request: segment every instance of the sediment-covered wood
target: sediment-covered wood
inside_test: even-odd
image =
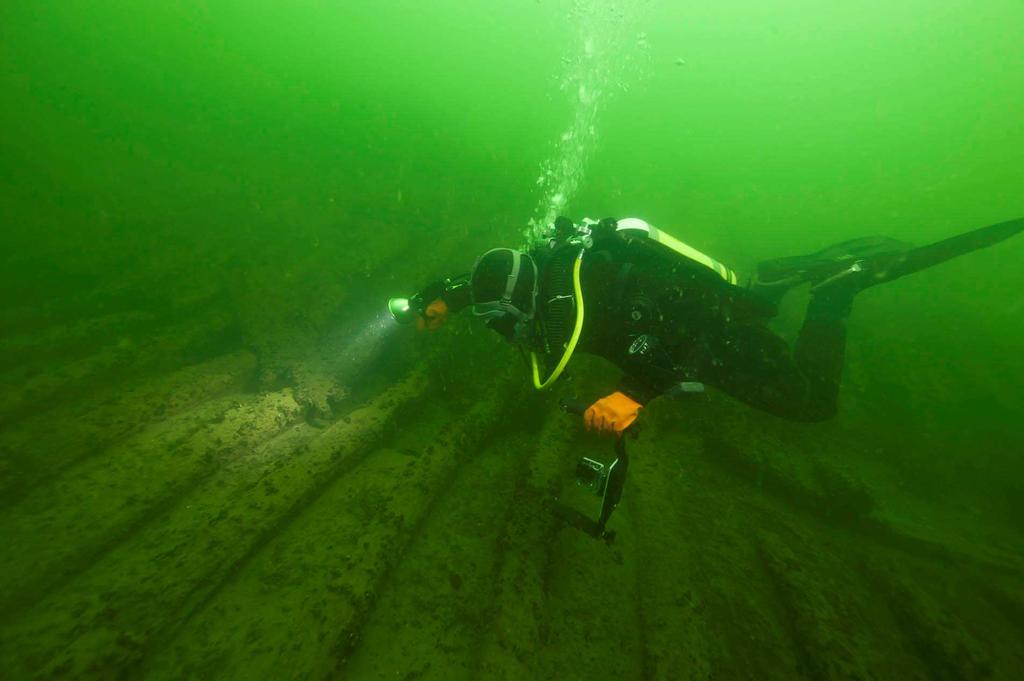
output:
[[[449,504],[448,489],[466,464],[471,466],[486,441],[508,413],[514,396],[506,377],[496,383],[494,393],[461,414],[424,407],[429,418],[410,418],[380,449],[368,454],[353,471],[331,483],[285,530],[262,547],[211,600],[197,604],[192,614],[144,664],[151,678],[175,678],[181,673],[224,678],[328,678],[343,672],[386,583],[405,593],[415,592],[428,599],[434,586],[419,582],[421,574],[394,570],[404,559],[407,547],[418,540],[433,516],[435,506]],[[449,582],[451,571],[444,567],[442,579]],[[238,613],[246,612],[245,622],[238,622]]]
[[[42,482],[60,475],[63,470],[90,455],[98,453],[151,422],[166,419],[216,396],[239,391],[252,380],[257,360],[251,353],[238,352],[186,367],[172,373],[95,390],[88,400],[70,402],[26,418],[0,431],[0,507],[10,506]]]
[[[874,556],[865,561],[864,565],[896,623],[890,631],[898,637],[904,649],[915,654],[927,677],[961,679],[1015,678],[1024,659],[1019,646],[1012,642],[1013,634],[1005,629],[993,628],[983,639],[975,633],[986,629],[985,623],[992,618],[983,606],[978,620],[968,614],[984,603],[975,589],[955,586],[959,578],[939,577],[926,567],[916,567],[911,570],[884,557]],[[966,600],[949,600],[949,596],[958,593]]]
[[[172,418],[157,423],[36,488],[17,505],[0,516],[0,536],[5,536],[9,549],[0,560],[0,573],[6,576],[0,583],[0,619],[6,620],[67,579],[87,569],[90,564],[122,542],[214,472],[295,424],[301,417],[301,410],[288,389],[263,395],[235,394],[210,400]]]
[[[293,426],[275,438],[233,460],[127,542],[120,545],[63,588],[49,594],[21,618],[0,630],[0,665],[21,677],[109,678],[138,663],[154,642],[153,638],[183,616],[189,603],[200,603],[232,574],[233,566],[265,541],[307,496],[382,437],[398,409],[423,393],[424,380],[416,373],[325,431],[303,424]]]
[[[714,637],[708,617],[707,554],[700,539],[707,529],[708,507],[700,502],[692,469],[700,445],[699,438],[681,435],[671,447],[652,446],[649,441],[658,434],[645,433],[631,460],[629,483],[624,500],[634,526],[637,567],[634,587],[641,626],[645,665],[644,678],[654,681],[706,681],[715,677],[712,655]]]
[[[345,679],[396,678],[475,680],[479,641],[492,625],[494,590],[493,578],[504,555],[497,546],[508,520],[514,488],[525,472],[524,462],[537,450],[535,437],[518,429],[497,433],[478,456],[462,465],[450,489],[438,499],[433,510],[423,521],[401,561],[396,564],[364,626],[349,660],[344,665]]]
[[[201,320],[191,320],[163,328],[142,338],[111,338],[93,353],[86,356],[48,365],[44,368],[23,366],[0,375],[0,424],[10,424],[61,405],[80,400],[91,401],[93,391],[107,389],[124,390],[127,385],[145,375],[177,368],[198,357],[206,358],[223,351],[223,340],[234,324],[233,316],[227,313],[213,314]]]

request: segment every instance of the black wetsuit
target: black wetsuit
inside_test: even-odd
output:
[[[614,234],[597,240],[583,257],[581,280],[585,308],[584,327],[576,350],[602,356],[619,366],[624,373],[620,390],[641,403],[673,390],[680,382],[698,381],[711,385],[757,408],[785,418],[803,421],[822,421],[835,415],[844,355],[846,301],[812,301],[794,349],[764,325],[775,313],[775,307],[745,289],[728,283],[712,270],[645,239],[626,239]],[[539,314],[543,320],[546,301],[559,292],[546,291],[543,278],[537,301]],[[546,253],[533,253],[544,264]]]
[[[712,385],[751,405],[779,416],[800,421],[823,421],[835,415],[845,353],[846,321],[858,290],[913,273],[1024,232],[1024,219],[1011,220],[983,227],[918,248],[884,237],[855,239],[806,256],[776,259],[758,266],[769,274],[760,290],[776,301],[793,283],[780,287],[795,270],[799,281],[816,282],[794,349],[765,325],[775,314],[775,304],[751,290],[729,284],[713,270],[645,237],[632,235],[613,219],[591,224],[592,246],[584,252],[580,277],[585,315],[577,350],[602,356],[623,369],[621,391],[642,403],[673,390],[682,382],[697,381]],[[527,343],[544,356],[549,369],[558,362],[571,335],[575,312],[571,271],[580,247],[571,244],[578,232],[570,219],[558,218],[554,224],[555,239],[567,244],[558,248],[540,247],[530,252],[541,271],[532,334],[525,334]],[[471,298],[468,275],[457,285],[439,281],[418,297],[421,301],[443,296],[452,312],[468,306]],[[511,340],[523,340],[515,319],[508,315],[488,324]]]

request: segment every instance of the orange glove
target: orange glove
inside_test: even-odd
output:
[[[617,391],[597,401],[584,412],[584,420],[588,430],[595,430],[601,433],[620,435],[635,421],[642,406],[638,403],[624,394]]]
[[[417,318],[417,329],[421,331],[426,330],[437,330],[447,321],[449,310],[447,305],[443,299],[438,298],[429,304],[426,308],[423,315]]]

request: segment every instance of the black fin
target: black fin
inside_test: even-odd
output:
[[[853,291],[896,279],[925,269],[970,252],[993,245],[1024,231],[1024,219],[1016,219],[981,228],[928,245],[916,248],[907,243],[887,237],[870,237],[851,240],[827,248],[809,255],[774,259],[758,264],[757,277],[751,290],[766,299],[777,303],[789,289],[808,281],[814,285],[812,290],[839,285],[849,288]]]
[[[885,281],[891,280],[914,273],[976,250],[994,245],[1024,231],[1024,218],[1004,222],[973,230],[923,247],[912,249],[900,261],[889,268]]]
[[[764,286],[784,285],[788,283],[792,286],[800,283],[824,279],[858,260],[868,259],[883,255],[903,253],[914,248],[911,244],[883,236],[875,236],[855,239],[837,244],[807,255],[773,259],[757,264],[757,284]]]

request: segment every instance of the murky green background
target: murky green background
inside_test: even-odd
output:
[[[421,0],[417,2],[11,2],[0,7],[0,530],[0,662],[4,678],[1018,678],[1024,625],[1024,484],[1022,480],[1024,241],[1009,242],[860,295],[852,319],[840,417],[825,425],[784,424],[714,392],[704,402],[651,404],[611,548],[559,527],[542,507],[554,494],[594,510],[570,482],[575,457],[608,453],[553,407],[558,395],[532,395],[516,354],[462,318],[429,338],[385,324],[382,301],[468,267],[483,248],[520,243],[529,221],[550,210],[554,179],[571,181],[560,210],[574,217],[640,216],[746,273],[761,259],[810,251],[852,237],[881,233],[920,244],[1024,214],[1024,6],[1014,0],[591,2]],[[612,368],[581,357],[568,393],[597,397],[616,383]],[[804,303],[795,295],[776,325],[792,338]]]

